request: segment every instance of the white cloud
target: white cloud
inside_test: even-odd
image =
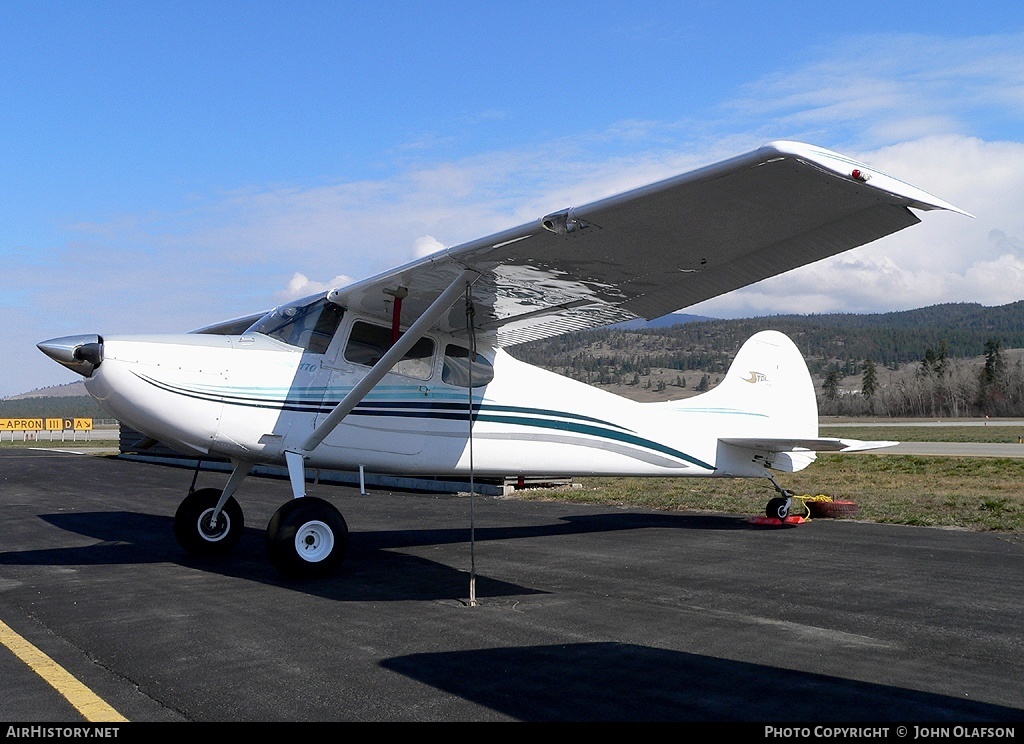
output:
[[[871,146],[941,134],[972,134],[980,120],[1009,132],[1019,131],[1019,121],[1024,112],[1024,58],[1019,51],[1024,41],[1024,34],[1019,33],[955,39],[917,34],[884,34],[844,39],[841,45],[823,52],[820,59],[805,66],[750,82],[744,89],[744,95],[724,106],[729,113],[749,117],[757,127],[766,125],[811,136],[826,132],[833,143],[845,139]]]
[[[414,257],[419,258],[432,254],[444,249],[446,246],[435,238],[431,236],[424,236],[417,239],[414,244]]]
[[[969,268],[965,275],[965,285],[977,293],[986,297],[991,304],[1006,304],[1024,299],[1024,250],[1013,254],[1004,254],[995,260],[979,262]]]
[[[288,302],[332,289],[343,287],[353,282],[351,277],[344,275],[338,275],[326,282],[320,282],[312,280],[300,272],[295,272],[285,289],[277,293],[276,297],[281,302]]]

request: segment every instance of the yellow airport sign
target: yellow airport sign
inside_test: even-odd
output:
[[[0,431],[93,431],[93,418],[0,418]]]
[[[0,418],[0,430],[7,431],[39,431],[44,430],[44,420],[41,418]]]

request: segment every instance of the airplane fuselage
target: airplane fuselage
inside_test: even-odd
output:
[[[717,439],[775,433],[764,414],[732,405],[718,405],[710,393],[674,403],[639,403],[521,362],[500,350],[481,350],[486,386],[472,388],[473,423],[471,448],[469,423],[470,391],[466,378],[449,383],[444,350],[464,342],[437,335],[428,338],[435,352],[387,375],[306,459],[309,467],[420,475],[469,473],[470,467],[481,476],[551,475],[629,475],[633,476],[760,475],[763,467],[730,455]],[[124,336],[103,338],[103,362],[85,382],[90,393],[114,416],[150,436],[182,450],[254,463],[284,463],[284,452],[299,445],[367,371],[366,365],[351,361],[351,343],[342,345],[355,320],[349,318],[323,353],[313,353],[258,333],[231,335]]]

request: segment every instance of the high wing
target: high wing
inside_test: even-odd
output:
[[[834,152],[806,144],[779,141],[733,159],[585,205],[561,210],[519,227],[444,250],[394,270],[328,293],[334,303],[390,319],[395,296],[402,297],[401,325],[409,325],[422,316],[435,299],[461,275],[474,277],[475,326],[479,337],[499,347],[636,318],[651,319],[881,238],[920,221],[910,209],[963,211],[920,190]],[[432,328],[457,333],[466,328],[465,310],[457,304],[433,322]]]

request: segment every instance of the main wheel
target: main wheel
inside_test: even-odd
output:
[[[784,521],[789,514],[789,499],[778,497],[770,499],[766,507],[766,516],[769,518],[775,518]]]
[[[348,542],[348,527],[340,512],[330,503],[320,498],[305,496],[286,502],[272,517],[267,529],[267,545],[270,561],[281,573],[289,577],[306,578],[322,577],[332,573],[340,566],[347,552]]]
[[[187,496],[178,507],[174,519],[174,528],[178,542],[190,555],[197,556],[223,555],[231,551],[240,538],[244,529],[244,520],[241,508],[233,497],[229,498],[215,521],[211,523],[211,517],[223,491],[217,489],[209,488],[195,491]]]

